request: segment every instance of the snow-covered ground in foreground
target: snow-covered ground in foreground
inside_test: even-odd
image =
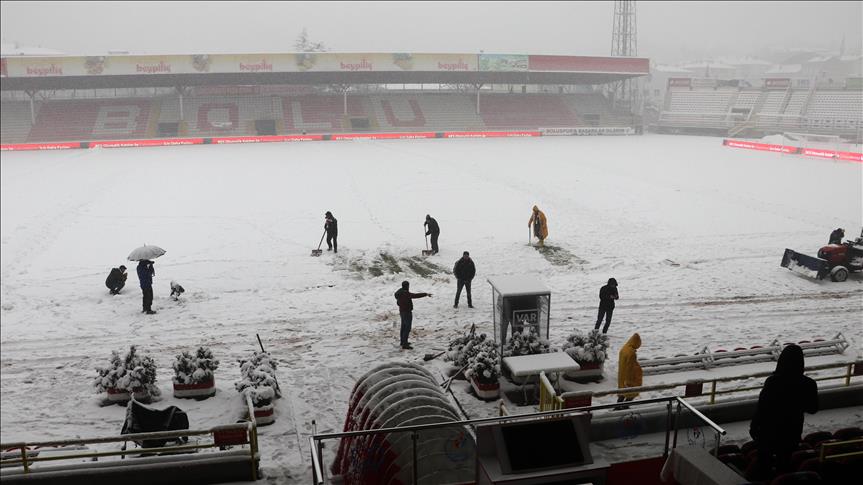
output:
[[[491,332],[490,275],[535,274],[552,290],[551,343],[558,348],[573,328],[592,329],[599,287],[612,275],[620,282],[620,298],[611,328],[613,358],[606,364],[607,385],[613,387],[618,347],[636,330],[642,335],[641,358],[710,349],[834,337],[840,331],[853,342],[840,361],[863,354],[863,276],[854,273],[844,284],[806,279],[778,266],[786,246],[813,255],[835,227],[844,227],[849,238],[859,234],[863,217],[863,165],[725,148],[717,138],[648,135],[636,137],[568,137],[525,139],[375,141],[2,153],[1,220],[2,275],[0,412],[3,442],[118,435],[125,411],[121,406],[101,407],[91,384],[95,366],[134,343],[157,360],[163,398],[157,406],[177,405],[188,412],[193,429],[235,421],[243,409],[232,383],[239,379],[237,359],[257,349],[256,332],[277,361],[284,398],[277,402],[277,423],[260,430],[263,469],[272,483],[303,482],[309,479],[307,438],[316,419],[318,432],[341,430],[348,396],[356,378],[382,360],[419,360],[476,322],[480,331]],[[201,344],[210,345],[223,366],[216,372],[217,396],[199,403],[170,397],[173,355]],[[133,263],[124,293],[112,298],[103,283],[111,267],[122,264],[130,251],[147,242],[168,250],[156,263],[154,316],[143,315]],[[430,291],[435,297],[415,301],[413,351],[399,350],[394,292],[406,278],[414,291]],[[452,309],[455,284],[449,271],[464,249],[475,259],[474,308]],[[534,203],[548,215],[551,243],[571,253],[551,261],[527,245],[527,222]],[[339,253],[312,259],[327,209],[339,219]],[[441,223],[441,253],[425,262],[415,258],[425,246],[422,222],[429,213]],[[187,289],[181,304],[169,300],[169,282],[174,279]],[[468,412],[491,415],[496,407],[473,399]],[[439,359],[427,363],[437,373],[446,367]],[[663,382],[673,377],[655,376],[645,383]],[[860,413],[848,411],[848,420],[860,422]]]

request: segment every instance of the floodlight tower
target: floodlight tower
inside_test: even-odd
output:
[[[614,6],[613,31],[612,35],[611,56],[622,56],[633,57],[637,56],[637,36],[636,5],[634,0],[616,0]],[[616,106],[629,108],[632,112],[636,111],[638,92],[637,82],[627,79],[613,84],[611,91],[612,99]]]

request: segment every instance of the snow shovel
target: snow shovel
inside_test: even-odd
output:
[[[433,251],[429,250],[428,247],[428,237],[426,234],[425,238],[426,242],[426,249],[424,250],[422,250],[422,256],[429,256],[433,254]]]
[[[432,353],[425,354],[424,358],[422,359],[425,361],[429,361],[437,358],[444,354],[447,351],[443,351],[441,352],[436,354]]]
[[[311,256],[316,257],[321,256],[322,252],[321,246],[325,235],[326,235],[326,230],[324,230],[319,245],[317,249],[313,249],[311,252]]]

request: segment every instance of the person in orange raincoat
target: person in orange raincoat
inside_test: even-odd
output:
[[[544,239],[547,238],[548,234],[547,220],[545,215],[535,204],[528,224],[529,227],[533,226],[533,235],[539,239],[539,245],[544,246]]]
[[[618,381],[618,388],[624,388],[637,387],[642,385],[643,372],[641,367],[637,360],[637,350],[641,345],[641,339],[639,333],[634,333],[623,346],[619,352]],[[618,402],[631,401],[637,397],[639,393],[626,393],[618,396]]]

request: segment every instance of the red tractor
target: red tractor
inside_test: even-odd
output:
[[[829,244],[821,248],[815,257],[796,252],[790,249],[785,249],[781,265],[791,270],[820,280],[829,274],[832,281],[842,282],[847,279],[849,272],[857,272],[863,270],[863,231],[855,241],[847,240],[841,244]]]

